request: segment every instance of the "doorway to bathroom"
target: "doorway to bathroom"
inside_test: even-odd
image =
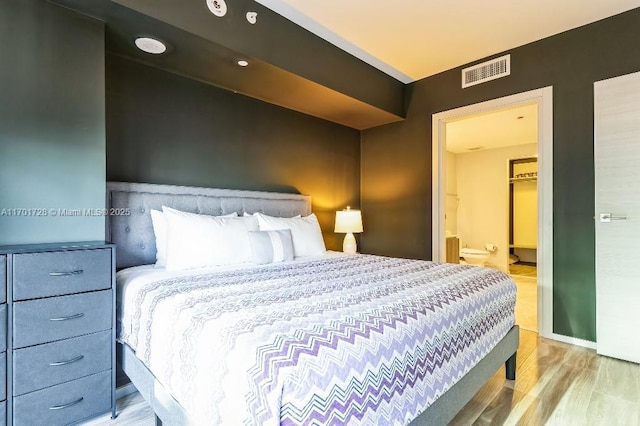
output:
[[[552,89],[548,87],[435,114],[433,120],[433,257],[436,261],[449,261],[485,265],[511,274],[518,287],[516,318],[522,328],[540,332],[541,336],[552,337],[552,324],[552,170]]]

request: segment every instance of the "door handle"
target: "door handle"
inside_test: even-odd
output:
[[[603,223],[608,223],[614,220],[627,220],[627,216],[615,216],[610,213],[600,213],[599,216],[599,221]]]

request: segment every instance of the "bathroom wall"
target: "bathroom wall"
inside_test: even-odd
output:
[[[457,233],[457,215],[458,205],[457,182],[457,163],[456,154],[451,152],[447,151],[445,157],[445,186],[446,190],[445,197],[445,229],[455,236]]]
[[[483,249],[488,242],[497,246],[497,251],[491,254],[488,264],[503,271],[508,272],[508,229],[509,223],[508,194],[508,159],[530,156],[537,154],[537,144],[527,144],[515,146],[456,154],[456,166],[457,192],[459,199],[457,222],[457,233],[460,239],[461,247],[467,247]]]

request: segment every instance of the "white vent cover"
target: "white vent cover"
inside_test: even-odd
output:
[[[475,65],[462,70],[462,88],[464,88],[500,78],[510,75],[510,55],[506,55],[501,57]]]

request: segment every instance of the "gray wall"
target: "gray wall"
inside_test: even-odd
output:
[[[104,239],[104,218],[99,216],[52,217],[51,211],[104,207],[105,181],[104,31],[103,24],[40,0],[1,0],[0,6],[0,244],[90,240]],[[36,209],[47,217],[13,216],[6,209]]]
[[[593,217],[594,204],[593,139],[593,83],[599,80],[640,70],[640,57],[638,51],[640,36],[640,8],[629,12],[512,50],[510,76],[461,90],[460,67],[412,84],[407,121],[364,131],[362,135],[362,208],[369,228],[362,236],[362,248],[365,252],[424,259],[431,259],[431,118],[434,113],[547,86],[553,86],[554,129],[554,326],[554,332],[595,342],[595,237]]]
[[[343,235],[333,233],[335,210],[349,205],[358,207],[360,198],[360,132],[349,128],[272,105],[112,55],[107,55],[107,176],[108,180],[173,184],[238,189],[295,192],[312,195],[313,210],[318,215],[328,248],[341,249]]]

